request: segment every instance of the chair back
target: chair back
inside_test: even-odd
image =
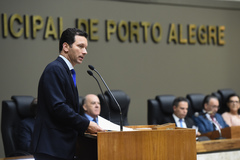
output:
[[[189,101],[189,108],[187,116],[190,117],[191,117],[197,112],[202,112],[203,106],[203,101],[205,97],[205,95],[200,93],[193,93],[191,94],[187,94],[186,97]]]
[[[16,146],[16,135],[17,127],[19,123],[23,118],[35,116],[31,109],[31,104],[34,98],[35,97],[29,96],[13,96],[12,95],[11,100],[3,100],[2,103],[2,109],[1,126],[1,130],[3,143],[5,155],[7,157],[29,155],[30,153],[23,151],[18,150]]]
[[[98,94],[99,100],[100,98],[101,107],[101,111],[100,116],[111,121],[112,122],[119,125],[120,123],[120,112],[119,107],[120,106],[122,112],[123,126],[129,125],[127,114],[128,116],[128,112],[130,101],[130,97],[124,92],[120,90],[111,90],[112,93],[119,105],[119,106],[118,106],[115,101],[112,97],[110,93],[107,91],[104,92],[105,99],[104,101],[104,97],[100,94]],[[105,102],[106,99],[106,104]]]

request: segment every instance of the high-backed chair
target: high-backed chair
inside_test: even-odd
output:
[[[83,101],[84,97],[83,96],[79,96],[79,103],[80,107],[79,114],[82,115],[84,114],[84,110],[82,106],[83,106]]]
[[[159,95],[154,98],[156,99],[148,99],[147,104],[148,102],[148,110],[147,108],[148,116],[148,125],[161,124],[165,123],[164,122],[164,117],[169,116],[171,116],[173,112],[173,102],[176,97],[173,95]]]
[[[227,111],[227,106],[226,102],[227,104],[227,99],[229,95],[235,93],[235,91],[231,89],[220,89],[216,92],[221,96],[220,107],[218,111],[218,113],[222,114],[223,113],[226,111]]]
[[[17,126],[21,120],[27,117],[32,117],[35,115],[30,108],[30,106],[34,98],[35,97],[29,96],[13,96],[12,95],[11,100],[3,100],[2,103],[2,108],[1,127],[2,137],[5,155],[6,157],[19,156],[25,155],[29,155],[31,154],[25,151],[19,150],[18,150],[16,146],[16,132]]]
[[[194,93],[190,94],[187,94],[186,97],[189,101],[189,108],[187,116],[191,117],[197,112],[201,112],[203,108],[203,101],[205,97],[205,95],[203,94]]]
[[[108,91],[105,91],[104,96],[105,94],[105,101],[104,98],[101,94],[98,94],[99,100],[100,98],[101,107],[101,111],[100,116],[101,116],[109,120],[114,123],[119,125],[120,123],[120,112],[119,108],[112,97]],[[128,112],[130,101],[130,97],[124,92],[120,90],[110,90],[117,101],[121,108],[122,114],[123,124],[124,126],[129,125],[128,119],[127,114],[128,116]],[[107,105],[105,102],[106,99]]]

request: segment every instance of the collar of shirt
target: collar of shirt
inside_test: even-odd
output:
[[[74,69],[74,68],[68,59],[61,55],[58,56],[60,57],[64,60],[67,65],[69,69],[70,70]]]
[[[172,114],[175,121],[175,122],[179,122],[180,117],[179,119],[174,113]],[[182,122],[185,122],[185,119],[183,117]]]
[[[85,116],[89,119],[87,120],[93,121],[95,119],[89,115],[85,113],[84,112]],[[98,117],[96,117],[96,121],[98,122]]]

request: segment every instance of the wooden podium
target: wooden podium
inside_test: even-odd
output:
[[[133,131],[122,131],[100,132],[96,135],[92,135],[86,134],[83,136],[79,136],[77,150],[77,154],[81,160],[91,160],[95,159],[102,160],[165,160],[169,159],[174,160],[196,160],[196,138],[194,129],[176,128],[175,124],[169,123],[171,124],[159,125],[130,126],[126,126],[135,130]]]

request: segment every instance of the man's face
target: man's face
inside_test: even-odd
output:
[[[214,116],[217,112],[219,108],[219,103],[218,99],[214,98],[212,98],[210,99],[208,104],[206,103],[205,102],[204,107],[207,112],[211,112],[210,115]]]
[[[186,117],[188,110],[188,103],[184,101],[182,101],[178,103],[178,106],[173,106],[174,113],[177,117],[181,119]]]
[[[84,57],[87,53],[87,48],[88,44],[87,40],[84,36],[80,36],[76,35],[75,37],[75,41],[71,46],[66,43],[65,43],[62,45],[67,48],[63,48],[67,50],[64,51],[67,51],[67,58],[72,64],[74,66],[77,64],[81,64],[84,58]]]
[[[95,118],[99,115],[101,110],[99,98],[95,95],[88,95],[86,96],[85,105],[84,103],[83,107],[85,111],[85,113],[86,113],[92,117]]]

